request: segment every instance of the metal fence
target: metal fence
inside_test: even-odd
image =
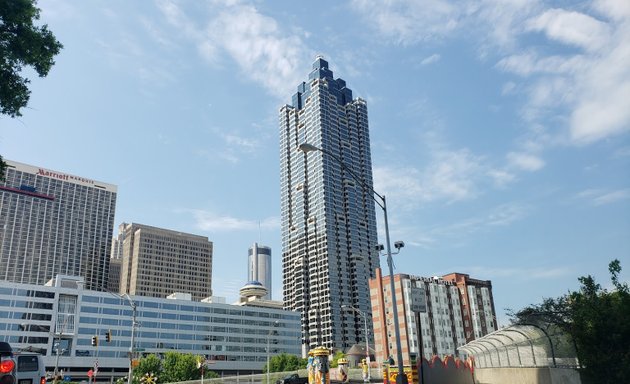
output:
[[[571,338],[566,334],[554,327],[543,328],[533,324],[521,324],[504,328],[491,333],[458,348],[461,351],[473,357],[475,368],[516,367],[578,367],[575,346]]]

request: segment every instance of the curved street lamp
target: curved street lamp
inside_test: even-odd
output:
[[[134,351],[135,337],[135,331],[137,324],[137,303],[126,293],[121,294],[112,292],[106,289],[105,291],[114,296],[122,300],[126,300],[128,305],[132,308],[132,317],[131,340],[130,339],[131,344],[129,350],[129,363],[128,384],[132,384],[133,368]]]
[[[396,384],[408,384],[408,379],[404,372],[400,335],[398,314],[396,305],[397,301],[396,297],[393,270],[393,263],[390,239],[388,223],[387,209],[385,196],[378,193],[344,164],[342,160],[328,151],[307,143],[303,143],[298,146],[298,150],[302,151],[305,155],[309,152],[319,151],[326,155],[330,156],[360,184],[364,190],[371,192],[371,196],[376,203],[383,211],[385,229],[386,241],[387,262],[390,276],[390,286],[393,305],[394,324],[395,336],[397,351],[397,358],[398,374],[396,380]],[[395,246],[399,250],[404,246],[404,242],[396,242]]]

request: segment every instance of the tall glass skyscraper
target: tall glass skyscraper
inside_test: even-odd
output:
[[[107,285],[117,190],[116,186],[82,177],[11,161],[7,161],[6,181],[0,183],[0,279],[18,283],[44,284],[58,274],[81,276],[85,279],[85,289],[102,290]]]
[[[344,349],[356,343],[365,341],[364,321],[357,312],[345,310],[341,306],[352,306],[370,316],[371,310],[368,282],[379,266],[374,200],[370,191],[373,184],[366,101],[352,98],[351,90],[342,79],[335,79],[325,60],[318,57],[314,63],[307,82],[300,84],[291,104],[280,108],[279,119],[280,131],[283,288],[285,309],[299,311],[302,315],[302,346],[303,354],[315,346]],[[323,150],[306,154],[297,149],[303,142],[313,145]]]

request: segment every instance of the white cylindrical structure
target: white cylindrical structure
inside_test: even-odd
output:
[[[258,243],[254,243],[249,249],[248,256],[248,281],[256,281],[261,283],[267,290],[267,294],[262,298],[267,299],[272,299],[272,280],[271,251],[270,247],[259,245]]]

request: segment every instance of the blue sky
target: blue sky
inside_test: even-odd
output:
[[[579,1],[495,0],[461,1],[436,0],[346,1],[79,1],[41,0],[42,19],[65,45],[47,79],[33,78],[31,102],[20,119],[0,118],[0,152],[5,158],[108,182],[118,186],[116,223],[135,222],[208,236],[214,244],[213,292],[233,302],[246,279],[247,249],[255,240],[273,248],[274,298],[281,300],[278,109],[290,101],[298,83],[306,79],[316,54],[324,55],[336,76],[345,79],[355,95],[368,101],[375,189],[387,196],[392,240],[403,240],[408,245],[395,259],[396,272],[427,276],[457,272],[492,281],[499,320],[505,326],[504,308],[517,308],[578,288],[577,276],[590,274],[609,287],[607,263],[617,257],[625,268],[622,278],[628,281],[630,260],[630,3],[626,0]],[[379,237],[384,238],[379,215]]]

